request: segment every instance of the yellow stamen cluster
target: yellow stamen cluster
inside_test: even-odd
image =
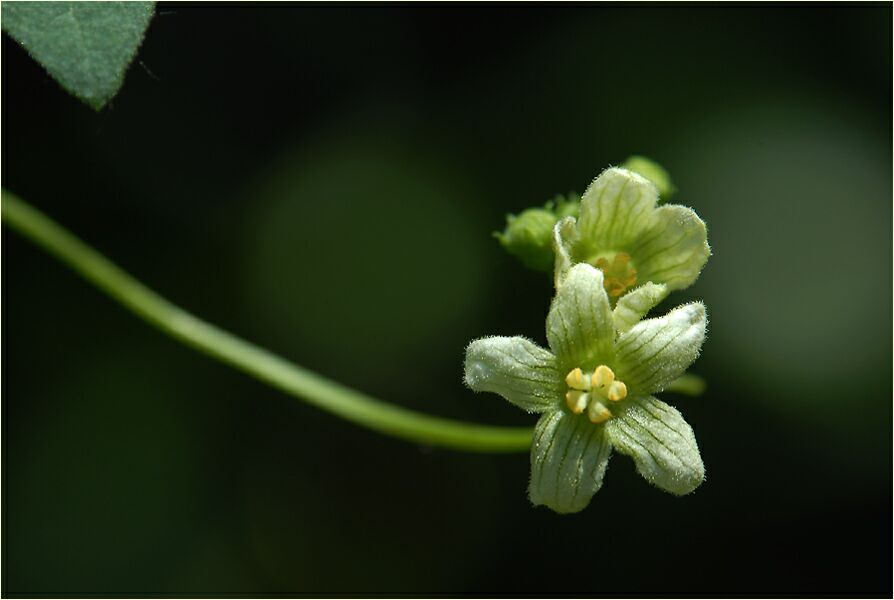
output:
[[[610,297],[616,298],[620,296],[629,288],[635,285],[637,281],[637,271],[630,263],[630,255],[620,251],[611,262],[607,258],[602,257],[595,261],[594,266],[602,270],[604,277],[604,286]]]
[[[601,423],[612,417],[612,413],[602,401],[603,399],[615,402],[622,400],[627,396],[627,388],[623,382],[615,379],[615,375],[611,368],[605,365],[600,365],[590,374],[586,374],[579,368],[575,368],[566,375],[566,383],[570,389],[566,394],[566,402],[569,409],[576,414],[582,414],[585,410],[590,421],[594,423]]]

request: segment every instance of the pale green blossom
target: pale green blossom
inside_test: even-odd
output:
[[[489,337],[473,341],[466,350],[465,381],[472,390],[494,392],[525,411],[542,414],[535,430],[531,451],[530,500],[536,505],[544,505],[563,514],[582,510],[601,486],[612,449],[632,457],[640,474],[657,487],[676,495],[688,494],[704,480],[704,466],[691,428],[676,409],[653,397],[688,368],[698,355],[705,336],[706,318],[702,303],[683,304],[662,317],[640,320],[661,296],[654,293],[661,286],[647,285],[632,291],[612,310],[602,272],[586,263],[568,268],[545,321],[549,351],[522,337]]]
[[[572,264],[588,263],[604,271],[604,284],[613,304],[628,291],[646,282],[665,286],[665,292],[682,289],[692,284],[697,278],[711,253],[705,224],[691,208],[674,204],[658,205],[658,190],[652,182],[637,173],[621,168],[614,167],[606,170],[595,179],[582,196],[579,220],[567,216],[556,223],[553,238],[555,258],[555,280],[558,288]]]

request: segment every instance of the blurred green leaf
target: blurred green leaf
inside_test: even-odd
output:
[[[409,382],[406,364],[413,364],[415,372],[453,359],[466,342],[458,332],[473,324],[491,280],[483,255],[488,239],[473,207],[484,202],[450,166],[414,151],[402,134],[394,131],[389,141],[379,141],[366,134],[335,134],[301,152],[288,153],[249,189],[253,211],[250,241],[246,248],[247,279],[245,286],[252,308],[267,332],[260,337],[297,360],[306,360],[299,354],[288,354],[303,347],[307,361],[325,372],[340,372],[339,379],[369,388],[372,383],[393,380],[397,372]]]
[[[153,13],[154,2],[3,2],[2,7],[2,28],[15,40],[65,89],[98,111],[120,90],[125,72],[142,40]]]
[[[718,247],[700,293],[711,300],[713,318],[709,349],[700,367],[713,382],[722,380],[738,389],[744,402],[787,415],[829,437],[847,429],[848,469],[873,468],[868,462],[852,460],[858,450],[867,458],[890,442],[891,394],[884,377],[890,373],[890,339],[883,333],[890,318],[890,298],[870,291],[890,284],[891,180],[885,140],[877,135],[854,108],[846,109],[825,98],[775,94],[764,98],[757,96],[746,105],[717,113],[685,137],[675,140],[688,200],[703,209]],[[846,373],[848,394],[829,393],[827,373]]]

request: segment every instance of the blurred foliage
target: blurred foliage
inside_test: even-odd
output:
[[[711,354],[734,357],[720,375],[748,386],[754,393],[754,401],[825,428],[828,435],[855,428],[871,435],[854,436],[849,442],[885,452],[879,441],[890,434],[891,402],[874,400],[891,368],[889,339],[867,333],[890,323],[890,297],[872,292],[890,278],[890,226],[885,217],[892,209],[879,201],[892,195],[891,181],[878,176],[890,167],[888,142],[873,136],[863,123],[848,123],[838,110],[819,111],[807,97],[779,98],[774,106],[740,110],[736,120],[718,118],[693,135],[691,162],[703,165],[704,172],[693,178],[692,194],[701,194],[724,181],[728,186],[721,208],[705,208],[714,249],[709,291],[716,299],[715,322],[736,314],[737,328],[715,328]],[[840,373],[844,381],[859,387],[841,395],[830,390],[830,373]],[[735,139],[739,143],[719,149],[719,139]]]
[[[487,294],[492,276],[478,258],[488,237],[469,225],[477,222],[484,228],[477,205],[484,203],[473,187],[462,184],[462,174],[413,156],[412,149],[392,134],[388,139],[365,138],[348,134],[337,134],[327,144],[289,156],[248,186],[255,215],[246,225],[246,289],[250,311],[264,328],[276,333],[275,345],[286,348],[297,340],[313,354],[306,359],[329,367],[338,380],[344,375],[360,384],[394,377],[389,366],[406,363],[405,384],[425,389],[428,360],[453,360],[455,349],[446,350],[434,341],[477,317],[476,294]]]
[[[3,185],[43,209],[151,286],[199,315],[373,395],[430,412],[502,424],[533,424],[531,417],[462,388],[461,365],[464,344],[484,331],[529,337],[541,344],[552,283],[522,268],[489,237],[506,215],[586,183],[619,157],[642,153],[667,167],[680,191],[673,201],[695,207],[707,223],[714,255],[696,285],[672,299],[704,298],[711,309],[708,342],[695,370],[710,382],[703,399],[676,398],[697,434],[708,480],[692,497],[672,499],[641,482],[629,460],[615,460],[597,503],[571,519],[532,509],[524,496],[528,457],[470,455],[420,449],[358,429],[266,388],[163,337],[120,309],[39,251],[3,231],[4,595],[370,595],[767,595],[889,595],[891,591],[891,196],[891,6],[518,6],[510,24],[495,6],[220,6],[210,9],[162,3],[138,57],[158,79],[136,66],[111,109],[98,114],[65,96],[13,41],[3,42]],[[618,557],[640,556],[645,546],[661,556],[644,573],[641,560],[612,560],[612,577],[555,578],[573,556],[588,556],[597,538]],[[653,64],[647,74],[622,64]]]

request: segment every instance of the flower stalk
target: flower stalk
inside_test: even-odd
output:
[[[354,423],[381,433],[419,444],[476,452],[526,452],[531,444],[532,429],[526,428],[489,426],[436,417],[387,403],[319,375],[200,319],[158,295],[26,202],[2,190],[2,219],[7,225],[63,262],[118,303],[163,332],[193,348],[242,371],[288,394]]]

